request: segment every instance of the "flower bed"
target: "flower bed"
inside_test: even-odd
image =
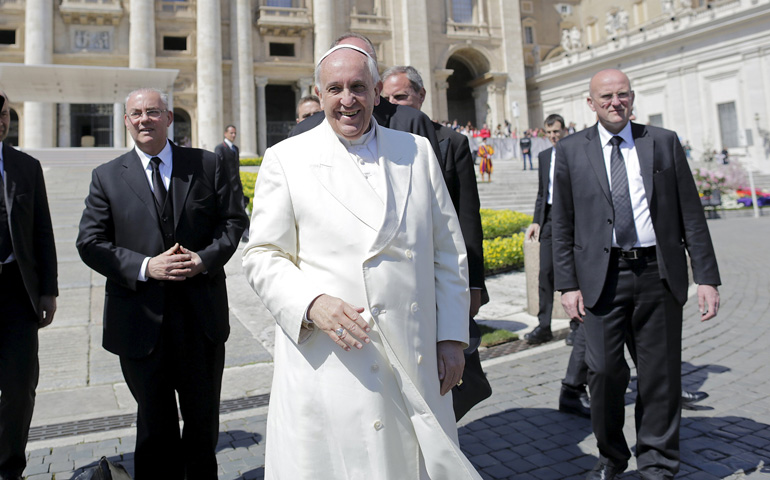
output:
[[[533,220],[532,216],[510,210],[502,210],[480,209],[483,235],[483,239],[492,239],[503,236],[509,236],[519,232],[526,228]]]
[[[240,165],[243,166],[261,166],[262,161],[264,157],[243,157],[245,158],[240,158]]]
[[[257,173],[247,172],[240,172],[240,177],[243,188],[243,194],[249,198],[249,211],[253,210],[252,209],[253,200],[255,183],[258,175]]]
[[[533,220],[532,216],[509,210],[502,210],[480,209],[483,234],[483,245],[485,273],[489,275],[522,268],[524,262],[523,247],[524,235],[523,231]]]

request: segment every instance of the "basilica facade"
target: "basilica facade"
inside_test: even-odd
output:
[[[256,155],[285,137],[295,119],[295,108],[298,98],[313,92],[314,63],[338,36],[350,30],[368,36],[376,47],[381,71],[392,65],[407,64],[418,68],[426,82],[427,97],[423,110],[434,119],[494,125],[521,118],[524,127],[528,118],[519,3],[508,0],[0,0],[0,86],[9,94],[18,128],[8,139],[23,148],[75,147],[88,146],[121,148],[128,145],[122,118],[125,95],[138,86],[154,86],[168,92],[174,114],[173,135],[177,142],[210,149],[221,141],[225,125],[236,124],[242,155]]]

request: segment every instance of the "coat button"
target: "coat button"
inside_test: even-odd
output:
[[[418,365],[421,364],[423,357],[422,355],[418,355],[417,361]]]
[[[371,310],[371,314],[376,316],[377,315],[381,312],[380,311],[378,307],[373,307]]]
[[[377,364],[373,364],[370,369],[371,369],[371,372],[376,373],[379,371],[379,365]]]
[[[418,311],[419,309],[419,307],[417,303],[415,302],[416,303],[412,303],[410,308],[413,313]]]
[[[374,429],[378,431],[382,429],[383,427],[383,425],[381,421],[378,420],[374,422],[373,427]]]
[[[610,224],[614,223],[612,221],[612,220],[613,219],[607,219],[607,223]]]
[[[406,257],[407,259],[411,259],[413,258],[413,254],[411,250],[409,249],[408,248],[405,252]]]
[[[602,249],[604,250],[604,253],[609,253],[609,249],[607,248]]]

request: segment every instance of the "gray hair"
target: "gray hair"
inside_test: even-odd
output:
[[[158,94],[162,103],[164,108],[167,109],[169,104],[168,99],[168,95],[164,92],[156,88],[152,87],[144,87],[135,90],[129,93],[126,98],[124,104],[126,110],[127,112],[127,104],[131,97],[139,93],[146,93],[153,92]]]
[[[374,86],[380,81],[380,77],[376,61],[366,52],[362,49],[353,45],[345,44],[340,44],[332,48],[324,54],[318,62],[316,66],[314,74],[315,86],[320,92],[321,88],[320,75],[322,63],[326,58],[328,56],[336,50],[343,49],[349,49],[354,50],[362,54],[366,57],[367,65],[371,75]]]
[[[405,74],[410,82],[412,88],[415,92],[419,93],[424,87],[423,81],[418,71],[413,66],[393,66],[385,71],[382,76],[383,81],[387,80],[390,76],[402,74]]]

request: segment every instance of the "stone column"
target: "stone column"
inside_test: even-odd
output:
[[[297,93],[297,97],[295,103],[295,107],[299,102],[299,100],[303,97],[307,95],[314,94],[313,87],[315,83],[313,77],[303,77],[296,81]]]
[[[474,99],[474,103],[476,115],[475,127],[479,129],[486,123],[489,124],[488,117],[488,95],[487,84],[482,85],[474,88],[472,95]]]
[[[430,46],[429,29],[425,26],[430,25],[427,10],[427,1],[401,0],[404,26],[402,30],[404,50],[404,64],[412,66],[418,70],[423,78],[426,95],[422,109],[429,117],[436,118],[437,111],[434,102],[434,86],[431,80],[432,66],[430,59]]]
[[[507,74],[501,73],[494,73],[492,83],[488,84],[488,102],[491,108],[490,130],[494,131],[498,123],[499,124],[503,124],[505,119],[507,119],[507,114],[505,98],[505,91],[507,79]]]
[[[27,0],[26,4],[25,25],[25,42],[24,63],[28,65],[44,65],[52,63],[53,47],[53,3],[49,0]],[[24,105],[21,146],[28,148],[47,148],[54,147],[55,129],[55,112],[53,103],[34,102],[26,101]]]
[[[447,79],[454,71],[450,69],[437,69],[433,71],[433,76],[436,89],[436,95],[435,95],[437,107],[436,108],[437,114],[435,117],[435,121],[447,121],[451,122],[453,119],[448,118],[448,109],[447,94],[448,84]]]
[[[198,0],[197,5],[196,35],[197,61],[196,66],[197,72],[198,147],[212,151],[219,142],[223,131],[222,110],[223,105],[222,92],[223,85],[222,70],[220,2],[216,0]]]
[[[155,5],[153,0],[130,0],[130,7],[129,38],[129,68],[155,68],[155,56],[156,52],[155,45]]]
[[[337,36],[334,28],[336,19],[335,12],[335,0],[313,0],[314,43],[314,61],[317,61],[328,49]]]
[[[113,105],[113,148],[125,148],[125,141],[124,110],[124,104],[115,102]]]
[[[266,149],[267,135],[266,114],[265,88],[268,83],[268,78],[259,76],[254,78],[257,89],[257,118],[258,140],[258,154],[263,156]]]
[[[496,14],[501,21],[501,31],[507,32],[503,37],[503,44],[501,50],[503,55],[502,64],[498,67],[493,67],[493,71],[507,72],[508,76],[505,92],[505,105],[511,106],[513,100],[517,102],[520,113],[520,128],[528,128],[530,121],[529,116],[523,53],[521,20],[519,2],[499,2],[498,10],[489,13],[489,18]],[[538,119],[533,125],[542,121]]]
[[[238,66],[238,89],[240,97],[238,134],[241,156],[250,157],[257,155],[257,140],[255,110],[255,93],[252,81],[253,75],[253,66],[251,8],[251,0],[236,0],[237,60],[234,64]]]
[[[71,147],[71,131],[70,104],[65,104],[58,104],[58,139],[57,146],[60,148],[66,148]]]

